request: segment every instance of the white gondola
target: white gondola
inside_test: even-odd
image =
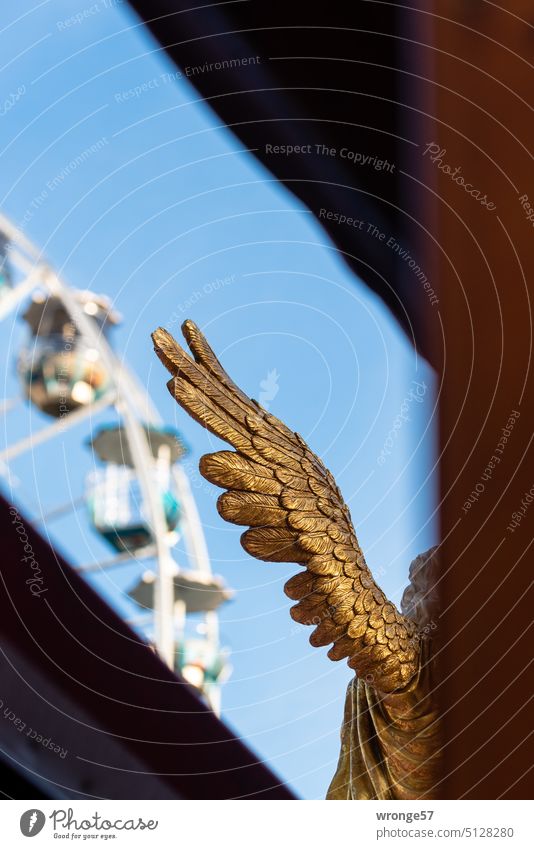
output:
[[[219,687],[229,675],[228,650],[219,648],[217,614],[220,606],[232,599],[234,594],[226,585],[221,577],[210,573],[188,572],[176,569],[173,579],[174,585],[175,631],[176,636],[174,666],[179,674],[208,698],[212,706],[216,707]],[[145,611],[153,606],[153,585],[157,577],[152,571],[147,570],[129,592],[130,597]],[[195,613],[204,619],[197,624],[193,634],[188,633],[187,622]]]
[[[89,444],[103,465],[89,474],[87,481],[87,503],[92,524],[98,533],[118,551],[135,551],[150,545],[153,539],[149,516],[142,498],[141,488],[125,429],[119,425],[103,426]],[[178,526],[181,514],[176,484],[172,471],[172,465],[185,455],[186,449],[177,432],[167,428],[144,427],[145,435],[150,448],[153,462],[150,472],[153,486],[160,500],[168,533]]]
[[[218,648],[213,642],[202,638],[191,637],[178,644],[176,664],[177,671],[191,684],[204,694],[212,701],[216,698],[222,683],[227,679],[230,669],[228,661],[230,656],[227,650]]]
[[[186,614],[215,612],[219,606],[233,597],[233,592],[227,588],[224,581],[221,577],[212,574],[204,576],[195,572],[185,572],[177,569],[173,577],[175,605],[179,611],[182,604]],[[129,591],[129,595],[142,607],[146,609],[153,607],[153,594],[152,590],[156,575],[148,570],[143,575],[137,584]]]
[[[62,418],[78,408],[92,404],[108,392],[111,385],[111,378],[106,370],[97,347],[87,344],[61,298],[38,291],[34,293],[30,304],[23,316],[30,329],[29,343],[19,356],[18,369],[25,394],[41,411],[55,418]],[[94,324],[98,333],[106,335],[109,327],[118,323],[118,315],[111,310],[108,298],[84,290],[73,293],[81,308]]]

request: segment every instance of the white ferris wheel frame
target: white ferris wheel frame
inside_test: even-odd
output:
[[[0,231],[9,243],[9,260],[25,277],[0,299],[0,321],[12,313],[20,302],[38,288],[60,299],[73,319],[82,338],[98,351],[111,383],[111,389],[99,399],[5,448],[0,454],[0,463],[6,462],[63,432],[99,410],[114,406],[122,421],[140,487],[142,501],[154,542],[138,553],[143,556],[155,558],[157,564],[153,595],[155,645],[159,655],[169,667],[174,668],[177,634],[185,627],[185,611],[179,603],[175,604],[174,581],[179,570],[172,556],[173,540],[167,530],[164,508],[152,474],[153,459],[144,425],[162,427],[163,421],[146,390],[115,353],[92,319],[86,314],[69,286],[44,259],[36,247],[7,217],[0,213]],[[203,529],[187,475],[177,463],[172,469],[181,510],[181,526],[189,569],[188,574],[194,573],[206,579],[212,572]],[[219,648],[218,611],[206,611],[204,615],[206,630],[205,638],[215,649]],[[111,560],[79,567],[78,571],[94,571],[127,561],[127,555],[119,555]],[[209,700],[216,713],[220,711],[220,694],[218,685],[210,688]]]

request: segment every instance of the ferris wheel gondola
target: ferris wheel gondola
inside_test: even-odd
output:
[[[87,443],[99,465],[87,475],[85,500],[91,526],[116,553],[109,561],[79,566],[82,573],[151,558],[155,567],[144,571],[129,593],[141,612],[148,641],[153,644],[163,660],[198,688],[215,711],[220,707],[220,685],[228,673],[227,653],[219,645],[218,608],[233,596],[220,577],[213,576],[200,520],[187,475],[180,463],[187,450],[178,432],[165,426],[145,389],[114,352],[110,343],[110,329],[121,321],[107,297],[89,291],[72,289],[42,258],[39,250],[5,217],[0,215],[0,319],[12,314],[23,301],[29,301],[22,315],[29,329],[28,342],[18,357],[18,371],[23,395],[53,422],[5,447],[0,453],[0,463],[7,464],[15,457],[46,443],[71,426],[89,420],[96,411],[114,407],[119,421],[92,433]],[[193,635],[188,635],[186,625],[193,614],[197,625]],[[180,556],[175,556],[177,541],[184,541]],[[54,512],[65,515],[64,507]]]
[[[23,315],[30,331],[29,344],[19,354],[18,369],[25,394],[41,411],[53,417],[61,418],[80,407],[92,404],[110,390],[112,377],[106,370],[98,348],[88,344],[66,308],[61,297],[37,290],[33,293],[30,303]],[[74,292],[75,298],[84,312],[107,339],[109,327],[118,323],[120,317],[111,310],[108,299],[86,291]]]

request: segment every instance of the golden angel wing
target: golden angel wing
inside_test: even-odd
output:
[[[245,551],[263,561],[294,562],[307,568],[286,582],[285,593],[298,603],[290,609],[294,621],[316,626],[309,640],[315,647],[334,643],[328,654],[333,661],[348,657],[350,666],[385,693],[406,685],[416,672],[420,643],[415,623],[399,614],[375,583],[359,547],[348,509],[330,473],[302,438],[248,397],[231,381],[196,325],[188,319],[181,328],[194,358],[186,353],[162,327],[152,334],[156,353],[173,376],[167,385],[174,398],[196,421],[236,449],[202,456],[199,471],[211,482],[227,490],[216,503],[221,516],[229,522],[250,527],[240,538]]]

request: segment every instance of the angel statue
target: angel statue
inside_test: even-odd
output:
[[[202,456],[199,470],[208,481],[226,490],[218,499],[217,508],[224,520],[249,527],[240,538],[246,553],[266,562],[293,562],[305,568],[285,583],[285,593],[298,603],[291,608],[291,617],[301,624],[316,625],[309,639],[313,647],[333,644],[327,655],[335,661],[348,657],[348,666],[357,673],[347,690],[338,767],[327,793],[327,799],[432,799],[440,778],[440,722],[433,687],[432,622],[429,617],[437,568],[437,553],[435,548],[414,560],[410,570],[411,583],[403,595],[402,613],[386,598],[373,579],[357,540],[350,514],[333,477],[303,439],[241,391],[223,369],[200,330],[189,319],[181,327],[192,357],[181,348],[170,334],[160,327],[152,335],[157,355],[173,377],[167,384],[172,396],[199,423],[234,448]]]

